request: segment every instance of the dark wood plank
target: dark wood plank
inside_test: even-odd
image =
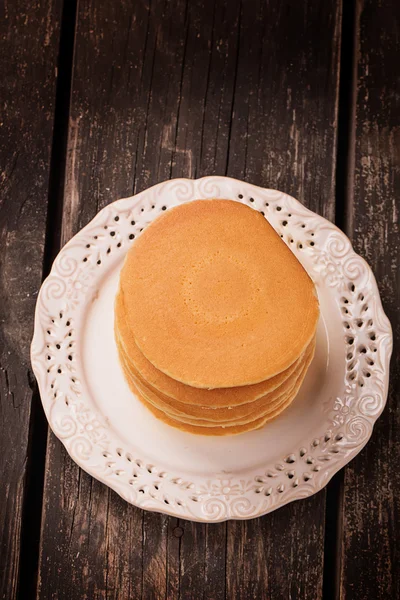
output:
[[[0,161],[1,167],[0,186],[0,446],[0,597],[9,600],[16,598],[20,564],[21,524],[30,448],[29,443],[32,396],[35,385],[30,366],[29,349],[32,332],[35,301],[42,276],[49,184],[49,176],[56,88],[56,68],[60,29],[61,1],[47,2],[20,1],[0,3]]]
[[[334,213],[335,130],[337,99],[337,70],[341,6],[334,0],[318,5],[314,3],[221,1],[135,3],[123,2],[98,5],[82,0],[78,13],[63,229],[64,242],[107,203],[169,177],[223,174],[244,178],[257,184],[277,187],[296,195],[331,218]],[[48,445],[41,549],[39,598],[75,599],[88,598],[252,598],[256,588],[260,596],[315,598],[321,593],[325,494],[292,506],[272,516],[245,524],[241,523],[205,526],[138,511],[89,478],[73,464],[52,434]],[[129,532],[123,523],[108,527],[110,513],[135,524]],[[124,577],[120,572],[129,562],[130,570]],[[118,559],[110,554],[118,547]],[[108,531],[107,545],[103,539],[104,531]]]
[[[400,389],[400,358],[398,342],[400,335],[400,248],[399,244],[400,178],[400,73],[399,66],[400,44],[400,4],[394,0],[383,0],[378,3],[366,0],[358,5],[357,20],[357,33],[356,100],[354,129],[355,141],[352,155],[349,185],[348,231],[358,252],[370,263],[376,275],[385,310],[392,324],[395,346],[391,364],[391,381],[387,406],[375,427],[371,440],[363,451],[345,470],[340,533],[341,549],[340,598],[355,600],[400,598],[400,547],[399,543],[400,487],[399,463],[400,459],[400,414],[398,408],[398,400]]]
[[[335,212],[335,172],[338,58],[340,44],[341,6],[336,2],[314,3],[273,2],[268,4],[261,2],[256,12],[242,10],[229,159],[227,173],[267,187],[278,188],[298,198],[309,207],[332,220]],[[325,502],[325,490],[314,497],[289,505],[266,517],[248,522],[232,522],[228,524],[227,598],[280,598],[313,599],[322,597]]]
[[[148,88],[141,89],[141,77],[148,82],[154,41],[149,40],[149,9],[142,3],[136,3],[135,12],[131,12],[131,2],[94,3],[82,0],[78,6],[69,127],[62,237],[63,244],[105,204],[118,197],[130,195],[133,187],[133,166],[138,135],[145,118]],[[112,599],[141,598],[144,583],[142,566],[143,514],[83,472],[73,463],[60,443],[50,433],[48,443],[39,568],[38,598],[69,599]],[[144,60],[146,46],[148,51]]]

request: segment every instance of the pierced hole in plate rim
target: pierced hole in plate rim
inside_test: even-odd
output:
[[[295,463],[296,462],[296,458],[294,454],[290,454],[285,458],[285,462],[289,464]]]

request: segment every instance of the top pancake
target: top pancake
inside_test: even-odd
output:
[[[123,293],[127,322],[142,353],[155,367],[178,381],[200,388],[221,388],[254,384],[270,378],[288,368],[302,353],[314,336],[319,312],[313,283],[297,259],[261,214],[238,202],[226,200],[200,200],[178,206],[159,217],[137,239],[128,253],[120,278],[120,286]]]

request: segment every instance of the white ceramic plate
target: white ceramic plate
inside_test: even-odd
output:
[[[133,197],[117,201],[105,208],[62,249],[40,291],[36,309],[34,338],[32,344],[32,363],[49,423],[75,462],[86,471],[116,491],[129,502],[140,507],[198,521],[220,521],[232,518],[243,519],[263,515],[293,500],[309,496],[320,490],[338,470],[359,452],[369,439],[375,421],[383,409],[386,401],[392,340],[390,324],[383,311],[374,276],[365,261],[355,254],[347,237],[331,223],[305,208],[296,199],[277,191],[264,189],[224,177],[208,177],[197,180],[176,179],[159,184]],[[204,437],[183,433],[156,420],[128,389],[119,366],[113,332],[113,305],[121,265],[134,237],[165,209],[190,200],[210,197],[234,199],[262,212],[302,263],[316,284],[321,308],[316,355],[298,396],[288,409],[261,430],[225,438]]]

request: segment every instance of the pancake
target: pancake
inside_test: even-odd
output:
[[[181,403],[159,392],[147,382],[136,372],[133,369],[119,343],[118,346],[121,361],[124,365],[125,371],[142,394],[155,406],[161,410],[178,419],[188,417],[192,419],[204,419],[216,422],[227,422],[245,418],[253,414],[258,411],[262,412],[268,409],[271,409],[283,401],[291,391],[304,367],[309,361],[314,352],[315,344],[314,339],[306,351],[304,358],[299,365],[290,378],[272,392],[262,397],[255,401],[232,407],[211,407],[193,406]]]
[[[267,417],[271,414],[277,414],[277,410],[282,411],[290,404],[294,397],[295,393],[305,376],[313,356],[313,350],[308,353],[307,359],[304,364],[298,375],[292,382],[291,388],[287,392],[283,394],[272,404],[265,402],[263,406],[259,406],[248,412],[244,415],[236,415],[236,410],[243,407],[238,407],[229,412],[234,413],[233,418],[223,421],[214,419],[214,413],[208,415],[209,418],[195,418],[181,414],[177,415],[172,411],[168,409],[164,411],[160,406],[156,394],[131,377],[130,381],[142,397],[155,408],[162,411],[167,416],[177,421],[188,424],[205,427],[214,427],[240,425],[252,422],[256,419]],[[129,380],[129,374],[125,369],[125,377]]]
[[[238,202],[227,200],[203,200],[187,203],[171,209],[151,223],[134,243],[128,253],[120,277],[120,286],[123,293],[127,323],[140,350],[156,368],[174,379],[193,387],[209,389],[252,385],[269,379],[288,369],[304,351],[315,334],[319,311],[314,285],[297,259],[268,222],[260,213]]]
[[[127,322],[124,301],[120,291],[115,300],[115,333],[118,344],[122,345],[125,354],[129,359],[129,365],[134,373],[139,376],[151,386],[160,392],[184,404],[214,408],[241,405],[258,399],[273,391],[286,381],[298,367],[303,359],[303,355],[297,358],[290,367],[283,372],[265,381],[252,385],[208,390],[192,387],[175,380],[157,369],[143,354],[138,347]]]
[[[282,413],[293,401],[297,395],[303,381],[303,379],[296,385],[293,391],[292,397],[287,400],[287,404],[278,408],[278,409],[267,416],[256,419],[246,424],[230,426],[203,427],[196,425],[184,423],[169,416],[155,407],[145,399],[132,382],[127,379],[128,384],[132,392],[136,395],[143,405],[151,411],[155,417],[167,424],[180,430],[188,433],[201,435],[214,436],[222,436],[235,435],[259,429]]]

